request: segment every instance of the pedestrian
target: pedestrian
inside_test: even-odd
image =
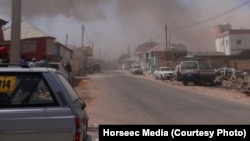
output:
[[[29,67],[37,67],[36,58],[32,58],[32,60],[29,64]]]
[[[22,67],[26,67],[24,68],[29,67],[27,61],[26,56],[24,55],[22,55],[19,61],[19,65]]]
[[[49,64],[47,59],[46,56],[43,56],[41,60],[38,62],[37,61],[37,66],[40,67],[49,67]]]
[[[68,61],[65,67],[68,73],[71,73],[72,72],[72,68],[70,63]]]
[[[72,68],[70,62],[67,62],[67,63],[65,67],[68,74],[68,79],[71,84],[71,80],[72,76],[71,78]]]

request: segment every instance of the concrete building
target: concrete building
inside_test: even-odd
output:
[[[147,63],[150,67],[152,69],[151,67],[157,67],[164,66],[175,67],[177,61],[183,57],[187,55],[187,49],[185,45],[181,44],[171,44],[167,47],[166,48],[166,44],[161,44],[154,46],[154,47],[146,52],[147,59]]]
[[[63,44],[62,44],[59,42],[55,42],[55,46],[53,50],[53,60],[57,62],[63,62],[61,63],[66,64],[68,62],[70,62],[72,65],[73,51],[73,50]]]
[[[133,54],[135,57],[135,61],[140,62],[146,62],[147,57],[145,55],[146,52],[151,49],[157,45],[159,44],[155,42],[147,42],[145,43],[144,43],[140,45],[138,45],[135,49],[134,53]]]
[[[73,72],[75,75],[85,75],[88,71],[89,68],[90,70],[91,65],[94,63],[90,57],[94,56],[93,55],[93,48],[91,47],[87,47],[81,48],[83,47],[78,47],[72,46],[71,48],[73,52],[74,56],[73,54],[72,62]]]
[[[223,24],[215,26],[215,42],[216,52],[220,52],[225,54],[226,55],[233,55],[238,54],[243,51],[245,50],[249,50],[250,48],[250,29],[232,29],[230,24],[228,23],[224,23],[226,24]]]

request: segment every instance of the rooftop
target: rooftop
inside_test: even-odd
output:
[[[44,32],[33,25],[25,22],[23,22],[25,21],[21,22],[21,39],[36,38],[42,37],[46,37],[55,38],[55,37],[49,35]],[[4,31],[3,30],[5,40],[8,41],[11,39],[11,27],[6,28]]]

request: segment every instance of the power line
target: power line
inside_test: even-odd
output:
[[[188,28],[202,24],[208,22],[217,18],[225,15],[238,9],[249,3],[250,3],[250,0],[248,1],[247,1],[233,8],[222,13],[215,16],[199,22],[188,25],[175,29],[176,30],[178,30]]]

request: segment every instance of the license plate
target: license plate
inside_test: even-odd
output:
[[[13,92],[15,87],[16,81],[16,77],[14,76],[6,76],[8,77],[4,76],[0,76],[0,93],[6,93]]]

